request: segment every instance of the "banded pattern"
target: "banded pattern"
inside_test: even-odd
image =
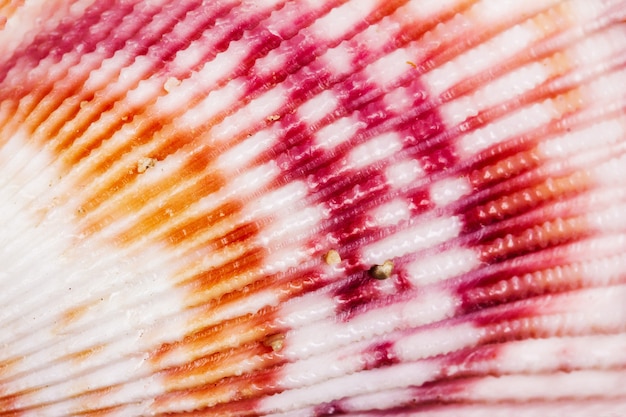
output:
[[[592,416],[626,414],[626,0],[182,0],[32,0],[0,3],[0,416],[160,416],[495,415]]]

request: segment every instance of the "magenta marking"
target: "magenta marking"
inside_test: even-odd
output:
[[[372,100],[380,96],[381,92],[376,85],[371,84],[366,78],[357,73],[344,81],[340,84],[333,86],[333,91],[347,114],[366,105]]]
[[[348,414],[342,407],[341,401],[331,401],[331,402],[319,404],[320,405],[315,406],[313,413],[314,417],[323,417]]]
[[[120,23],[125,15],[132,11],[132,6],[116,3],[112,5],[108,2],[100,1],[85,10],[85,14],[73,20],[67,18],[51,31],[38,34],[32,42],[17,49],[14,53],[0,68],[0,82],[4,80],[11,68],[20,65],[25,67],[24,71],[35,68],[41,60],[48,56],[58,61],[65,54],[72,51],[80,51],[86,53],[94,50],[97,44],[109,35],[109,31]],[[107,23],[103,22],[106,17]]]
[[[214,7],[210,8],[209,14],[202,3],[197,1],[189,2],[175,2],[166,6],[161,14],[167,18],[162,19],[167,22],[167,32],[157,39],[147,37],[155,31],[148,31],[139,43],[147,50],[147,57],[156,62],[165,61],[170,61],[179,50],[183,50],[194,40],[200,37],[207,27],[210,27],[218,17],[227,13],[232,10],[231,5],[225,2],[215,2]],[[179,21],[183,21],[182,25]],[[146,46],[150,46],[149,50]],[[179,6],[182,3],[183,7]]]
[[[348,319],[354,316],[354,314],[365,309],[371,301],[379,298],[380,294],[376,287],[376,283],[365,273],[358,273],[350,276],[344,281],[342,286],[335,292],[335,297],[337,301],[337,314],[344,319]]]
[[[470,387],[473,380],[471,379],[457,379],[453,380],[447,380],[431,382],[428,382],[412,390],[414,395],[411,404],[407,404],[403,406],[415,405],[418,409],[426,408],[431,406],[455,402],[456,398]]]
[[[323,201],[328,209],[329,220],[322,223],[319,235],[327,235],[341,249],[347,276],[347,281],[333,292],[338,301],[337,314],[347,320],[367,308],[372,303],[385,303],[391,300],[381,300],[381,296],[366,271],[372,265],[362,265],[358,259],[360,247],[368,243],[380,239],[398,228],[381,229],[368,218],[367,211],[403,193],[410,202],[411,210],[418,213],[432,208],[427,188],[408,190],[399,194],[389,189],[382,171],[390,161],[382,161],[360,170],[343,168],[345,151],[368,140],[372,135],[386,131],[400,129],[399,136],[403,139],[404,155],[411,155],[418,159],[427,172],[444,171],[456,162],[456,157],[450,147],[440,139],[434,142],[435,147],[422,145],[445,132],[442,123],[435,110],[431,109],[415,118],[395,115],[384,101],[384,92],[368,81],[357,76],[352,76],[331,88],[339,95],[342,104],[341,113],[356,112],[365,126],[355,135],[335,150],[326,150],[315,146],[304,123],[299,124],[295,114],[285,113],[285,117],[278,122],[283,128],[277,145],[259,159],[275,158],[285,177],[278,180],[276,185],[299,179],[305,179],[311,191],[311,205]],[[410,91],[415,91],[415,101],[422,101],[425,95],[416,80],[410,82]],[[297,88],[299,72],[289,79],[296,87],[290,92],[298,101],[303,93]],[[311,247],[318,247],[319,241],[309,243]],[[400,285],[404,291],[409,287]]]
[[[365,365],[364,370],[369,370],[381,367],[389,366],[400,362],[393,351],[393,342],[380,342],[370,347],[363,353],[365,361]]]
[[[268,14],[254,15],[243,14],[244,17],[239,20],[238,8],[234,12],[216,21],[215,25],[218,35],[214,35],[217,39],[213,47],[215,51],[220,52],[227,50],[231,42],[242,40],[246,43],[252,45],[252,56],[248,57],[242,57],[242,63],[249,63],[260,56],[263,56],[277,45],[278,37],[270,33],[263,27],[256,28],[258,25]]]
[[[407,193],[406,198],[410,203],[409,207],[413,216],[419,214],[425,213],[425,212],[434,208],[434,205],[430,199],[430,195],[427,189],[421,188]]]
[[[473,304],[468,304],[460,306],[457,312],[457,315],[473,314],[469,318],[477,327],[487,327],[496,325],[495,331],[488,336],[490,342],[499,342],[509,340],[516,337],[516,329],[512,327],[511,323],[521,319],[535,316],[540,310],[542,305],[549,302],[549,298],[540,298],[538,297],[502,304],[496,302],[490,303],[484,303],[479,305]]]
[[[486,363],[494,362],[499,356],[503,346],[496,344],[490,344],[481,346],[469,348],[454,352],[446,355],[440,360],[444,363],[441,370],[441,376],[447,378],[451,378],[468,377],[480,375],[479,369]]]
[[[295,35],[290,39],[285,41],[276,49],[276,53],[290,57],[286,60],[287,66],[275,75],[277,82],[283,81],[288,74],[292,74],[310,63],[328,49],[334,47],[346,39],[350,39],[384,16],[375,15],[357,23],[357,24],[345,33],[341,39],[333,40],[325,44],[314,38],[307,33],[299,33],[292,31]],[[317,10],[315,18],[331,10],[336,4],[326,6],[321,10]],[[250,85],[249,94],[251,95],[259,86],[258,77],[254,76],[253,78],[258,81]],[[302,19],[303,23],[309,24],[315,19]]]

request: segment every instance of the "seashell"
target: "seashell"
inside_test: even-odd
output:
[[[274,0],[34,0],[0,2],[0,286],[0,416],[384,416],[626,416],[626,1],[618,0],[342,0],[290,1]]]

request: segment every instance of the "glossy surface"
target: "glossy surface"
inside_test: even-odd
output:
[[[626,2],[618,0],[449,1],[200,1],[55,1],[0,2],[0,170],[0,416],[138,415],[295,416],[352,415],[500,415],[589,416],[625,414],[626,277],[626,117]]]

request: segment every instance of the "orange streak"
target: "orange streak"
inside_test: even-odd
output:
[[[514,256],[528,253],[548,247],[553,246],[584,237],[590,233],[590,227],[584,217],[574,217],[563,219],[559,218],[525,230],[518,234],[509,234],[502,238],[498,238],[491,242],[483,245],[479,249],[481,259],[485,262],[496,262]]]

